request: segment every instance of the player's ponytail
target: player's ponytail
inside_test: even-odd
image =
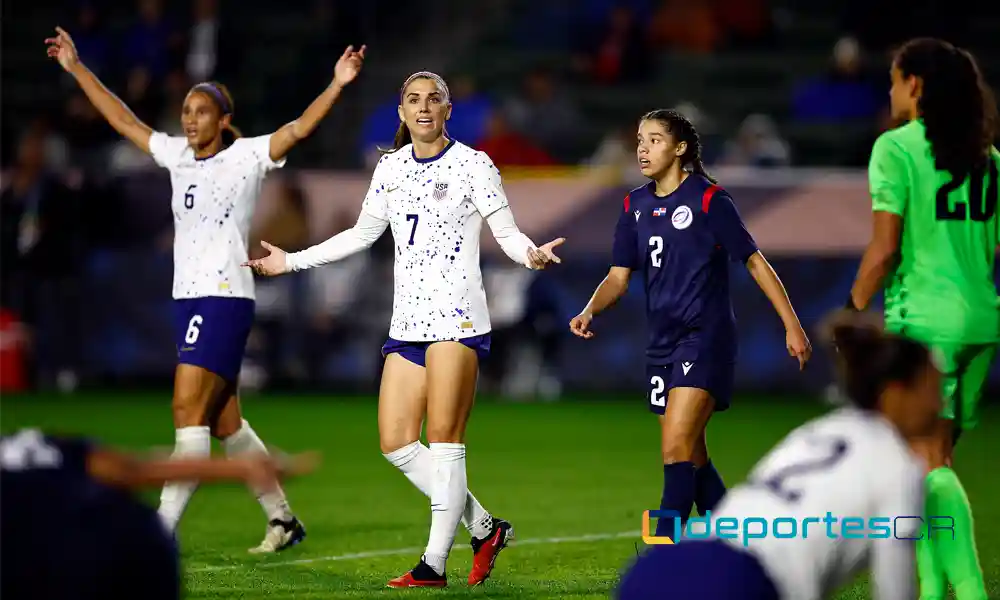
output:
[[[950,172],[955,179],[964,179],[971,171],[983,168],[986,164],[997,127],[997,106],[991,89],[985,82],[974,58],[970,53],[945,41],[931,38],[918,38],[905,43],[895,54],[894,64],[904,78],[914,76],[922,81],[921,93],[917,103],[918,116],[923,120],[927,139],[931,146],[937,169]]]
[[[842,310],[826,320],[823,335],[836,351],[839,375],[843,390],[854,406],[868,410],[876,410],[884,388],[893,383],[911,385],[931,361],[929,350],[920,343],[904,337],[884,332],[880,322],[870,314]]]
[[[702,156],[702,148],[699,135],[691,121],[677,110],[658,109],[648,113],[642,117],[641,121],[654,120],[659,122],[667,132],[671,134],[677,144],[685,142],[687,147],[684,153],[680,158],[682,167],[690,167],[691,171],[705,178],[714,184],[718,181],[709,174],[705,167]]]

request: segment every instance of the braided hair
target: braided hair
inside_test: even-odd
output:
[[[692,172],[704,177],[713,183],[717,183],[716,179],[709,174],[705,168],[702,156],[702,148],[699,136],[692,122],[678,111],[667,109],[658,109],[646,113],[640,121],[658,121],[674,139],[676,143],[686,142],[687,148],[680,158],[682,167],[690,166]]]

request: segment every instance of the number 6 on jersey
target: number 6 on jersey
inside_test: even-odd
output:
[[[194,196],[193,191],[197,186],[194,184],[190,184],[187,189],[184,196],[184,205],[186,209],[193,209],[194,205]]]
[[[194,345],[196,343],[200,335],[200,331],[199,326],[203,323],[203,319],[201,315],[194,315],[189,322],[185,335],[185,343]]]

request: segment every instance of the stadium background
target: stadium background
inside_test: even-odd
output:
[[[870,230],[865,168],[872,141],[887,128],[888,52],[894,43],[917,34],[943,36],[975,51],[990,83],[1000,82],[1000,16],[972,2],[872,0],[523,0],[390,2],[386,1],[75,1],[2,4],[2,280],[0,284],[0,384],[4,393],[3,428],[32,423],[90,432],[127,445],[170,444],[166,406],[175,358],[170,320],[171,226],[168,176],[118,138],[43,51],[42,41],[57,23],[71,31],[84,61],[145,120],[158,129],[177,133],[180,102],[192,82],[216,78],[235,94],[235,122],[246,135],[263,135],[295,117],[329,81],[335,59],[347,44],[369,44],[366,66],[317,131],[267,183],[251,236],[296,251],[352,225],[368,183],[377,146],[392,142],[399,83],[416,69],[438,71],[450,81],[455,107],[449,130],[457,139],[488,151],[501,169],[518,225],[536,241],[565,235],[564,265],[537,275],[509,263],[484,227],[484,270],[495,328],[494,356],[484,368],[482,417],[508,432],[506,438],[479,424],[480,469],[544,462],[529,451],[514,456],[508,443],[540,439],[554,456],[574,445],[576,426],[591,444],[590,461],[637,460],[633,482],[616,484],[625,498],[582,491],[577,500],[587,508],[656,497],[657,436],[643,413],[643,296],[636,284],[620,306],[596,320],[597,337],[586,343],[571,337],[566,326],[606,272],[614,223],[625,192],[638,185],[633,148],[636,117],[651,108],[675,107],[689,116],[701,132],[710,169],[733,194],[746,222],[781,277],[809,333],[824,313],[842,304]],[[359,456],[349,469],[360,483],[350,498],[366,504],[363,489],[403,493],[403,481],[372,461],[373,403],[391,308],[391,238],[388,234],[369,252],[315,271],[258,282],[258,321],[243,372],[251,417],[267,441],[296,448],[318,447],[337,456]],[[831,377],[822,351],[801,375],[785,352],[783,328],[748,274],[733,270],[741,342],[738,384],[742,398],[713,436],[726,479],[738,478],[779,435],[819,410]],[[547,535],[558,535],[580,524],[549,513],[572,510],[572,503],[552,501],[536,515]],[[218,563],[210,526],[195,516],[193,562]],[[966,464],[984,466],[1000,447],[980,431],[963,448]],[[994,588],[1000,568],[1000,531],[988,531],[981,547]],[[298,494],[322,504],[345,491],[337,484],[301,482]],[[586,469],[552,460],[566,489],[593,484]],[[422,540],[424,506],[413,496],[411,517],[409,543]],[[193,586],[208,596],[240,584],[196,576]],[[977,507],[996,490],[962,471]],[[358,431],[330,440],[323,418]],[[553,442],[535,420],[558,423],[567,433]],[[580,579],[559,597],[611,584]],[[994,366],[988,402],[1000,396],[1000,367]],[[360,540],[355,550],[408,544]],[[509,399],[561,401],[556,404],[510,405]],[[987,413],[984,429],[999,422],[996,407]],[[576,560],[590,565],[585,543]],[[547,484],[541,472],[525,486]],[[354,583],[380,580],[367,571]],[[619,553],[603,569],[620,567]],[[371,525],[355,515],[359,531]]]

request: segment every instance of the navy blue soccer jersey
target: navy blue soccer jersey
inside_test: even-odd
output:
[[[730,195],[723,189],[698,174],[689,174],[675,191],[664,197],[656,197],[654,182],[636,189],[627,196],[616,228],[613,247],[613,265],[640,272],[644,280],[649,334],[647,356],[651,364],[667,364],[679,361],[693,361],[710,356],[717,361],[736,361],[736,323],[730,295],[729,262],[745,263],[758,249],[754,240],[744,225]]]

